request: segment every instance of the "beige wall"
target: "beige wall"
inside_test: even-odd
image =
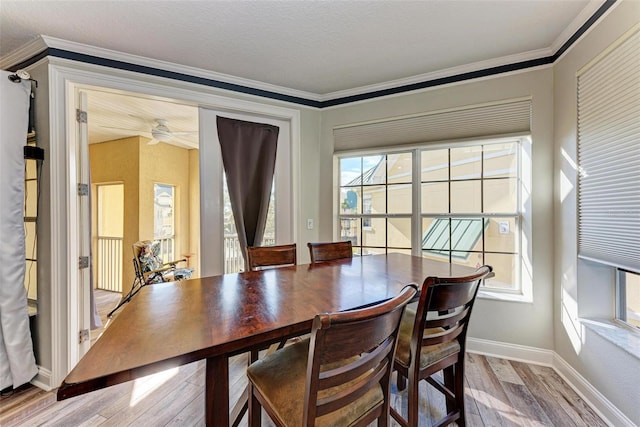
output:
[[[575,167],[577,160],[576,154],[577,122],[577,72],[640,21],[640,2],[624,0],[616,3],[612,11],[564,56],[554,66],[554,79],[555,142],[554,151],[555,166],[554,174],[555,266],[554,315],[555,351],[634,423],[640,425],[640,407],[637,400],[640,395],[640,359],[604,338],[593,329],[585,326],[580,318],[612,319],[615,314],[615,269],[577,259],[577,209],[576,200],[577,177]],[[628,339],[633,342],[632,334]],[[623,334],[620,339],[626,339]]]

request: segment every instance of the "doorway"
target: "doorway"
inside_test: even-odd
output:
[[[51,374],[42,381],[54,388],[74,366],[88,348],[78,342],[78,332],[88,327],[89,299],[83,297],[89,281],[78,267],[78,259],[89,252],[90,244],[85,248],[81,243],[85,239],[90,242],[89,219],[82,220],[81,208],[82,197],[74,195],[78,184],[89,182],[79,170],[89,164],[88,144],[82,137],[83,124],[77,121],[77,110],[83,106],[78,95],[81,91],[97,91],[130,96],[148,101],[167,102],[196,108],[196,128],[183,128],[188,131],[198,130],[198,151],[191,154],[190,184],[198,183],[191,204],[197,208],[188,210],[188,221],[199,226],[190,228],[190,244],[199,251],[189,259],[200,276],[222,273],[221,245],[223,220],[221,216],[222,192],[213,188],[221,185],[222,169],[216,169],[216,161],[209,156],[215,153],[217,140],[215,127],[211,127],[203,110],[218,109],[276,119],[287,123],[286,131],[291,143],[285,166],[291,177],[288,191],[275,190],[289,206],[288,215],[278,217],[278,222],[287,219],[289,223],[277,229],[291,231],[286,241],[294,241],[299,227],[299,209],[293,209],[297,202],[297,180],[300,174],[298,161],[300,149],[300,110],[253,101],[234,98],[225,93],[166,79],[150,82],[148,76],[140,76],[133,73],[125,76],[114,76],[112,70],[78,70],[72,66],[51,65],[51,89],[50,104],[66,114],[57,114],[51,121],[52,149],[51,176],[68,177],[52,182],[51,217],[53,239],[51,244],[52,254],[57,254],[51,265],[51,297],[43,304],[50,303],[52,324],[67,327],[53,327],[45,340],[52,343]],[[128,128],[124,122],[97,123],[96,114],[89,114],[89,126],[97,126],[93,131],[100,131],[99,125]],[[127,242],[123,240],[123,270],[132,260],[127,256]],[[122,120],[138,115],[138,109],[117,115]],[[193,189],[178,187],[178,205],[186,192]],[[125,218],[128,216],[128,187],[125,182]],[[122,164],[129,158],[121,153],[118,157]],[[186,213],[182,212],[177,221],[184,221]],[[127,289],[130,285],[124,280],[122,288]],[[145,112],[152,114],[158,110],[151,108]],[[217,240],[209,239],[218,232]],[[127,223],[125,219],[125,235],[127,234]]]
[[[198,116],[196,107],[168,99],[151,98],[140,93],[120,92],[98,87],[83,87],[78,89],[86,107],[86,145],[80,144],[79,150],[86,150],[87,165],[78,165],[79,169],[88,167],[89,172],[86,179],[90,180],[90,216],[84,212],[79,213],[78,229],[91,231],[80,235],[91,235],[93,274],[90,281],[80,286],[89,290],[95,303],[87,303],[86,297],[80,300],[80,320],[89,313],[82,329],[90,329],[91,344],[102,330],[94,320],[99,316],[104,329],[111,322],[107,315],[129,291],[134,284],[133,246],[138,240],[160,241],[162,250],[159,256],[165,262],[187,257],[191,268],[195,269],[193,277],[198,277],[199,249],[199,191]],[[125,308],[121,307],[114,314],[114,318]],[[85,345],[80,354],[89,349]],[[185,262],[177,267],[187,267]]]

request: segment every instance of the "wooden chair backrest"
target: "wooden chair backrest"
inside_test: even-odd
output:
[[[482,266],[473,274],[469,276],[448,278],[428,277],[424,281],[417,309],[411,344],[411,363],[419,361],[418,355],[422,347],[458,340],[461,348],[461,353],[464,354],[467,329],[472,309],[480,284],[493,271],[491,266]],[[439,332],[433,332],[434,328]]]
[[[293,265],[297,264],[296,243],[292,244],[273,246],[251,247],[247,247],[247,260],[248,266],[247,270],[252,271],[266,267]]]
[[[352,258],[353,254],[352,244],[351,241],[338,241],[340,242],[317,243],[307,243],[310,252],[311,264],[321,262],[339,259]]]
[[[389,384],[400,321],[406,305],[416,295],[417,288],[416,284],[410,284],[403,289],[398,296],[383,303],[363,309],[334,313],[319,314],[314,318],[309,349],[305,394],[304,425],[313,426],[316,418],[346,407],[374,387],[381,386],[384,398],[381,404],[370,414],[374,419],[382,414],[388,417],[389,393]],[[346,384],[338,393],[329,389]],[[318,399],[318,394],[321,390],[326,392],[322,399]],[[366,425],[371,421],[364,420]]]

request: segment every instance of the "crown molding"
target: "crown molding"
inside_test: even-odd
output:
[[[546,48],[492,59],[459,66],[390,81],[382,83],[364,86],[320,95],[320,101],[327,101],[384,90],[441,79],[463,74],[470,73],[503,66],[549,57],[553,55],[551,48]]]
[[[607,2],[604,0],[598,1],[590,1],[576,17],[563,31],[550,46],[550,48],[554,53],[558,52],[569,39],[580,30],[580,28]]]
[[[30,59],[47,49],[47,46],[43,38],[39,36],[35,39],[19,48],[0,58],[0,69],[7,69]]]
[[[319,95],[314,93],[294,89],[230,75],[182,65],[174,63],[116,51],[42,35],[41,37],[44,41],[47,47],[90,56],[133,64],[210,80],[214,80],[222,82],[276,93],[315,101],[319,101]]]

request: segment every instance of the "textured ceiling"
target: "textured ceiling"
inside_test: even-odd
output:
[[[373,85],[397,85],[412,78],[419,80],[425,75],[449,76],[453,71],[479,69],[552,55],[602,4],[603,0],[409,0],[243,1],[22,1],[0,0],[0,59],[42,35],[191,67],[277,86],[273,90],[294,90],[317,96],[339,96],[341,91],[365,91]],[[109,93],[102,90],[88,90],[89,135],[91,143],[138,135],[148,137],[156,119],[166,119],[172,132],[190,132],[173,138],[170,143],[187,148],[197,148],[197,109],[166,100],[150,99],[134,94]]]
[[[22,1],[1,0],[0,5],[0,57],[5,56],[41,34],[57,38],[244,78],[316,94],[326,94],[503,58],[507,64],[513,56],[537,52],[549,54],[572,35],[566,29],[576,30],[603,1],[599,0],[532,0],[312,1]]]

